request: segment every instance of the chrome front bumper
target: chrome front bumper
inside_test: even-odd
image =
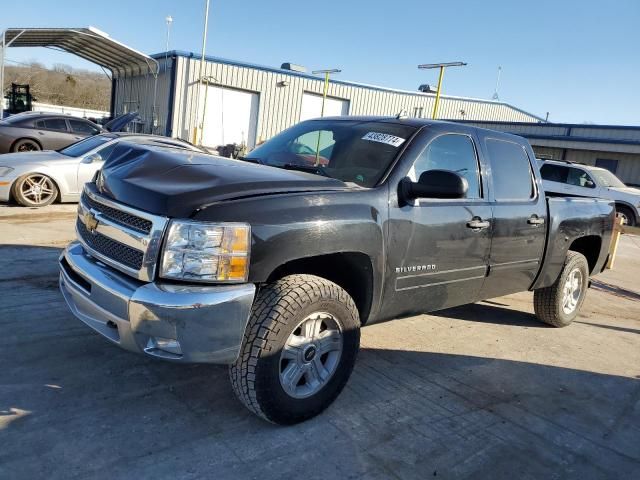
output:
[[[251,284],[220,286],[199,286],[158,283],[145,283],[134,279],[107,266],[89,255],[78,242],[72,242],[60,256],[60,289],[72,313],[89,326],[113,342],[128,350],[156,357],[180,362],[215,363],[226,364],[234,362],[238,356],[255,293],[255,286]]]

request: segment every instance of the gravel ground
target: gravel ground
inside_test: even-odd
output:
[[[279,479],[300,475],[306,478],[482,478],[501,479],[524,478],[640,478],[640,237],[623,236],[615,269],[596,277],[578,321],[566,329],[553,329],[537,322],[532,314],[532,293],[524,293],[364,328],[360,357],[347,389],[322,416],[288,429],[267,424],[248,413],[233,397],[224,367],[174,365],[136,356],[108,343],[70,314],[57,289],[57,258],[63,245],[73,237],[74,204],[35,210],[0,206],[0,329],[0,479],[148,478],[242,478]]]

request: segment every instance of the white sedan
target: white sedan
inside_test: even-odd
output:
[[[91,181],[96,171],[100,169],[120,142],[128,142],[163,146],[197,151],[203,154],[203,151],[185,141],[160,136],[125,133],[107,133],[89,137],[58,151],[43,151],[6,154],[0,155],[0,201],[7,202],[13,199],[23,206],[34,207],[47,206],[55,201],[66,202],[78,202],[84,183]]]

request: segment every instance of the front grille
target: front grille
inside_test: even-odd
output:
[[[77,225],[78,234],[87,245],[98,253],[114,261],[133,269],[138,270],[142,269],[143,257],[144,253],[103,235],[97,232],[90,232],[79,219]]]
[[[82,201],[86,206],[99,212],[110,220],[118,224],[132,229],[142,233],[148,234],[152,228],[152,222],[150,221],[116,209],[95,201],[84,192],[82,195]]]

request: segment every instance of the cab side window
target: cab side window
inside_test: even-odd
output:
[[[567,183],[568,174],[569,168],[561,166],[552,164],[546,164],[541,167],[540,173],[543,179],[549,181],[561,183]]]
[[[569,171],[567,179],[567,184],[571,185],[588,188],[595,188],[595,183],[586,171],[576,168],[568,168]]]
[[[492,173],[494,196],[497,201],[528,201],[535,196],[534,178],[529,158],[524,148],[519,144],[511,141],[494,139],[487,139],[486,144]]]
[[[416,160],[408,175],[415,183],[423,172],[431,170],[446,170],[454,172],[466,179],[469,186],[466,197],[472,199],[482,198],[482,192],[479,171],[479,166],[475,148],[472,140],[469,136],[460,134],[447,134],[434,138]]]

